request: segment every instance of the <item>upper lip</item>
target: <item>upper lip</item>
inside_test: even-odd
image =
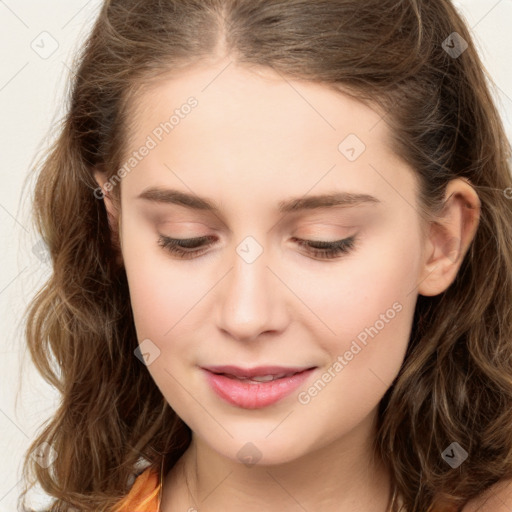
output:
[[[231,365],[223,365],[219,366],[213,366],[203,367],[204,369],[214,373],[222,373],[235,376],[236,377],[244,377],[249,378],[259,376],[265,376],[272,375],[274,376],[284,374],[293,374],[314,368],[310,366],[300,367],[269,366],[261,366],[250,368],[243,368]]]

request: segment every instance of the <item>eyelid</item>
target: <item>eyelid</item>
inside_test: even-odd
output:
[[[307,248],[308,256],[321,261],[338,260],[343,256],[347,255],[356,249],[359,244],[359,239],[356,234],[349,237],[334,241],[314,240],[308,240],[295,237],[291,238],[300,246],[304,246]],[[196,259],[209,252],[208,247],[213,244],[205,244],[204,242],[216,237],[206,236],[182,239],[168,237],[164,235],[159,235],[158,244],[165,250],[172,254],[178,259],[185,260]]]
[[[214,241],[215,237],[213,236],[207,235],[195,237],[179,238],[170,237],[165,235],[160,235],[160,239],[162,239],[170,243],[182,244],[184,245],[188,244],[200,246],[206,244],[209,240]]]

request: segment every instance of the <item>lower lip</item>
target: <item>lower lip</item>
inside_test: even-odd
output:
[[[273,404],[292,393],[295,390],[308,378],[315,368],[312,368],[291,376],[267,382],[244,381],[237,379],[214,373],[204,369],[207,380],[214,392],[223,399],[232,405],[246,409],[259,409]]]

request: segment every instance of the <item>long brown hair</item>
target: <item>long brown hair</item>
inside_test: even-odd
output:
[[[424,512],[440,497],[462,505],[502,478],[512,478],[512,184],[509,165],[511,149],[488,87],[493,84],[480,60],[465,22],[448,0],[106,0],[76,62],[68,108],[57,139],[40,163],[33,201],[35,223],[50,252],[53,274],[27,307],[26,339],[38,371],[63,395],[59,408],[32,444],[25,458],[24,473],[27,481],[36,479],[46,493],[55,498],[51,511],[89,510],[108,511],[128,490],[127,483],[140,456],[158,469],[163,460],[168,471],[190,444],[190,430],[171,409],[144,366],[134,355],[137,343],[125,272],[119,263],[115,227],[110,225],[103,201],[97,199],[93,169],[102,169],[109,178],[120,168],[134,117],[126,115],[142,89],[162,76],[215,58],[223,50],[237,65],[268,67],[288,77],[317,82],[352,94],[361,101],[378,105],[391,129],[393,149],[416,171],[421,185],[420,202],[425,211],[439,213],[446,184],[456,177],[468,178],[481,200],[481,221],[454,283],[443,293],[433,297],[418,296],[410,342],[402,368],[380,404],[376,453],[387,465],[407,512]],[[456,470],[440,454],[455,441],[469,454]],[[47,468],[35,463],[31,455],[44,442],[59,455]],[[120,186],[111,193],[118,198]]]

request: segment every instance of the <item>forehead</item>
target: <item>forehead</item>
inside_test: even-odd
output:
[[[337,139],[350,129],[366,140],[374,142],[387,136],[387,126],[382,120],[383,116],[377,107],[369,107],[326,84],[289,78],[270,69],[241,67],[231,62],[225,64],[222,60],[219,64],[204,65],[188,68],[173,75],[168,74],[141,90],[131,106],[139,122],[131,129],[131,135],[144,135],[155,123],[165,121],[192,96],[198,101],[198,108],[194,108],[194,115],[172,135],[179,136],[179,131],[185,135],[187,125],[196,132],[203,126],[206,133],[210,123],[215,123],[218,133],[241,139],[246,132],[255,133],[280,134],[282,139],[284,127],[289,137],[320,135],[322,139],[327,134]],[[242,127],[247,130],[242,133],[238,130]]]
[[[289,192],[305,193],[317,183],[325,188],[358,189],[365,183],[365,192],[376,193],[384,184],[378,172],[403,173],[404,163],[390,150],[388,126],[379,111],[323,84],[291,79],[267,69],[241,67],[229,62],[194,67],[173,76],[164,77],[141,92],[132,106],[132,127],[129,133],[129,153],[144,145],[150,137],[155,145],[123,182],[123,186],[139,192],[149,185],[162,185],[162,177],[170,183],[177,183],[176,177],[180,174],[187,183],[203,183],[203,190],[221,190],[235,182],[254,193],[271,194],[270,185],[277,190],[285,186]],[[192,97],[195,107],[188,106]]]

